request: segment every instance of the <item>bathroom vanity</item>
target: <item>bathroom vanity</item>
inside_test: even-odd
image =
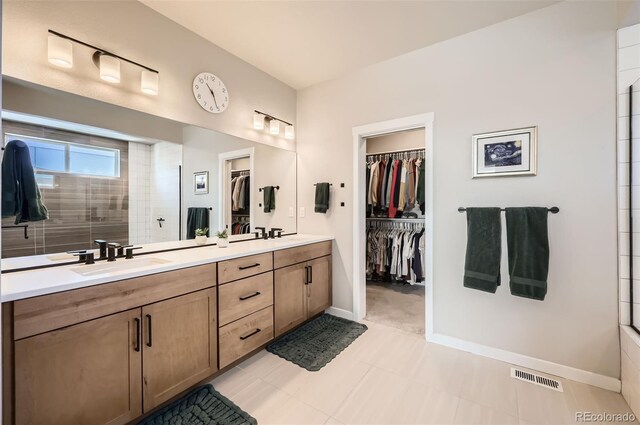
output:
[[[295,235],[272,240],[255,240],[231,244],[228,248],[205,247],[138,256],[132,260],[120,259],[113,263],[82,264],[3,274],[3,354],[4,424],[126,424],[238,363],[280,336],[322,313],[332,302],[331,271],[331,237]]]

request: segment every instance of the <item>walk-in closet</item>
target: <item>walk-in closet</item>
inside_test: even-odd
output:
[[[250,169],[243,169],[239,170],[231,170],[231,222],[230,235],[251,233],[250,224]]]
[[[370,321],[413,332],[423,334],[425,330],[425,283],[427,271],[425,265],[426,246],[425,225],[425,129],[416,129],[367,138],[366,143],[366,255],[366,318]]]

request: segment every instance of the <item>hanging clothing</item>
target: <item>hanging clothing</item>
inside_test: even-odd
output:
[[[386,223],[382,225],[368,221],[366,244],[366,273],[369,280],[399,281],[414,284],[425,280],[424,266],[425,256],[424,243],[424,229],[422,223],[417,223],[409,225],[398,223]]]

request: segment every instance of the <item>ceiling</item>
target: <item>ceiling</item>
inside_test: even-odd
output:
[[[234,1],[139,0],[153,9],[258,68],[296,89],[307,87],[331,79],[360,68],[463,34],[545,7],[556,2],[539,0],[531,1],[522,0],[498,1],[473,0],[469,1],[337,1],[333,0],[315,1]]]

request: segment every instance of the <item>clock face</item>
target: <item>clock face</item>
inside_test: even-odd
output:
[[[197,75],[193,82],[193,93],[196,100],[205,111],[212,113],[219,113],[223,112],[227,109],[229,102],[229,93],[224,83],[216,76],[208,72],[204,72]]]

